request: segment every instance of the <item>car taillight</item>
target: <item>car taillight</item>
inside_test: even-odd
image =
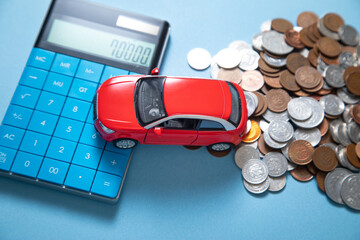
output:
[[[111,134],[115,132],[115,131],[112,130],[103,125],[100,121],[99,119],[99,124],[104,132],[108,134]]]

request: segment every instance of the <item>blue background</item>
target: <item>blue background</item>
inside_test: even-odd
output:
[[[244,188],[240,171],[233,162],[234,150],[226,158],[217,158],[209,155],[205,147],[195,151],[190,151],[180,146],[163,146],[139,145],[135,150],[119,202],[115,205],[110,205],[25,183],[0,177],[0,240],[15,239],[360,239],[360,213],[334,204],[317,188],[315,180],[305,183],[297,182],[288,174],[286,188],[280,193],[269,193],[259,196],[250,195]],[[137,0],[125,1],[97,0],[103,4],[168,20],[172,26],[169,44],[161,71],[165,75],[210,77],[210,70],[199,72],[193,70],[187,65],[186,56],[189,50],[195,47],[205,47],[213,55],[234,40],[244,40],[250,43],[253,35],[259,32],[261,23],[272,18],[281,17],[295,23],[297,15],[304,10],[311,10],[321,16],[328,12],[336,12],[343,16],[345,22],[354,26],[360,31],[360,0],[296,1],[262,0],[252,1],[234,0],[210,1],[184,0],[180,1],[160,0]],[[0,120],[3,117],[35,41],[50,2],[49,0],[0,0]]]

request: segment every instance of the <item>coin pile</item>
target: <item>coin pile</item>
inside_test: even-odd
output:
[[[244,89],[249,117],[247,132],[242,144],[238,146],[235,155],[235,163],[242,171],[244,187],[250,192],[257,194],[267,191],[280,191],[286,186],[286,172],[299,181],[309,181],[315,177],[319,187],[330,199],[339,204],[345,204],[353,209],[360,210],[360,175],[356,174],[360,168],[360,56],[359,35],[355,28],[346,24],[339,14],[329,13],[320,18],[314,12],[302,12],[297,18],[297,27],[286,19],[278,18],[264,22],[261,27],[261,33],[256,34],[252,40],[252,46],[244,41],[234,41],[226,48],[218,52],[210,61],[211,77],[237,83]]]

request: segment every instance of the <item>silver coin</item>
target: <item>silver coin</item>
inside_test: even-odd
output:
[[[312,108],[312,112],[313,112],[312,116],[308,119],[304,121],[299,121],[292,118],[291,119],[293,123],[302,128],[313,128],[321,124],[324,118],[324,112],[323,108],[318,101],[312,98],[308,97],[304,97],[304,101],[308,104],[308,107]]]
[[[271,138],[276,141],[281,142],[286,142],[290,140],[293,136],[294,135],[294,131],[293,127],[288,121],[280,120],[274,120],[276,121],[271,121],[269,125],[268,132]]]
[[[258,105],[258,100],[257,96],[253,93],[252,92],[244,91],[244,93],[246,100],[248,113],[248,117],[250,117],[255,111]]]
[[[247,161],[251,159],[260,159],[260,157],[258,152],[255,147],[249,146],[242,146],[236,150],[235,155],[235,162],[237,166],[241,169],[242,169]]]
[[[352,143],[351,142],[351,141],[348,135],[347,128],[347,124],[344,122],[340,123],[340,124],[338,128],[338,137],[340,144],[344,145],[342,146],[346,146]]]
[[[338,150],[337,146],[338,147],[335,143],[329,142],[331,143],[325,143],[321,145],[320,146],[320,147],[323,146],[327,147],[331,149],[332,149],[336,154]]]
[[[348,91],[346,87],[342,88],[338,88],[337,91],[337,96],[341,98],[343,102],[345,102],[347,104],[357,104],[360,100],[360,96],[356,96]]]
[[[211,78],[216,79],[217,79],[219,71],[220,71],[220,68],[218,64],[217,63],[217,58],[216,60],[217,55],[215,55],[211,60],[211,65],[210,63],[211,69]]]
[[[269,124],[266,120],[262,119],[261,119],[259,123],[259,125],[261,129],[263,132],[267,131],[267,130],[269,126]]]
[[[281,149],[282,154],[286,157],[287,160],[291,161],[291,160],[288,153],[290,143],[291,144],[294,140],[295,142],[295,138],[292,139],[288,142],[287,142],[286,146],[285,146],[282,148]]]
[[[300,98],[294,98],[289,101],[287,108],[289,115],[293,119],[301,121],[309,119],[312,115],[313,114],[312,109],[313,108],[308,107],[306,101],[304,101],[303,97],[298,97]]]
[[[239,51],[235,49],[231,48],[225,48],[218,52],[216,57],[218,65],[223,68],[228,69],[234,68],[238,66],[241,60],[241,56]]]
[[[337,65],[329,65],[325,70],[325,79],[328,84],[332,87],[336,88],[340,88],[345,86],[345,82],[343,78],[343,75],[344,69]]]
[[[317,146],[320,142],[321,138],[321,133],[319,129],[317,128],[307,129],[299,128],[295,130],[294,137],[297,140],[305,140],[309,142],[313,147]]]
[[[345,109],[342,115],[343,120],[347,123],[351,122],[353,120],[351,115],[350,113],[352,105],[347,105],[346,104]]]
[[[347,206],[356,210],[360,210],[360,175],[358,174],[353,174],[349,176],[342,182],[341,191],[341,197],[343,201]]]
[[[288,167],[287,171],[291,171],[295,169],[297,166],[295,163],[288,161]]]
[[[359,171],[359,169],[353,166],[348,159],[346,155],[346,147],[342,146],[339,146],[337,153],[337,157],[339,162],[341,166],[355,172]]]
[[[189,65],[194,69],[199,70],[203,70],[209,67],[211,62],[211,56],[209,52],[205,49],[201,48],[195,48],[191,50],[190,50],[187,56],[187,60]]]
[[[286,65],[286,58],[274,58],[265,53],[264,54],[264,58],[263,58],[265,62],[269,65],[273,67],[278,68],[282,67]]]
[[[355,122],[351,122],[347,124],[347,132],[350,139],[353,143],[358,144],[356,143],[360,142],[360,126]]]
[[[282,112],[278,113],[272,111],[268,109],[267,109],[262,116],[266,121],[270,122],[276,120],[283,120],[288,121],[289,119],[288,111],[286,110]]]
[[[332,89],[332,87],[328,85],[326,81],[323,80],[323,87],[322,88],[326,90],[328,90]]]
[[[261,33],[254,35],[252,39],[252,45],[255,50],[259,51],[263,51],[262,44],[263,46],[263,34]]]
[[[244,49],[251,49],[251,45],[248,43],[242,40],[238,40],[231,42],[228,47],[231,48],[233,48],[239,51],[243,50]]]
[[[270,31],[271,29],[271,24],[272,20],[268,20],[262,23],[260,28],[261,32],[263,32]]]
[[[325,113],[326,113],[333,116],[338,116],[342,114],[345,109],[345,105],[343,101],[337,96],[333,94],[329,94],[324,96],[322,96],[319,101],[319,102],[324,109]]]
[[[248,146],[253,148],[256,149],[256,150],[259,154],[259,158],[263,157],[261,155],[261,154],[257,148],[258,148],[258,143],[256,140],[255,142],[249,143],[241,142],[239,146],[240,147],[244,146]]]
[[[251,121],[249,118],[247,121],[246,130],[246,134],[250,132],[251,128]]]
[[[288,162],[284,155],[280,153],[276,152],[269,152],[264,156],[263,161],[267,166],[268,168],[268,172],[269,176],[274,177],[279,177],[283,175],[287,170],[288,165],[287,162]]]
[[[344,44],[352,46],[356,46],[359,42],[359,36],[357,30],[353,27],[349,25],[344,25],[340,27],[338,32],[340,39]]]
[[[339,34],[331,31],[324,26],[323,19],[319,19],[318,23],[317,24],[318,29],[322,35],[326,36],[327,37],[331,38],[335,40],[339,40],[340,39]]]
[[[241,70],[254,70],[258,68],[258,62],[260,58],[260,56],[258,53],[251,49],[244,49],[240,51],[241,59],[239,66]]]
[[[270,184],[269,188],[268,190],[272,192],[277,192],[283,190],[286,185],[286,175],[282,175],[284,176],[277,177],[273,177],[269,176]]]
[[[323,76],[321,77],[325,77],[325,73],[326,73],[325,71],[328,66],[325,62],[324,63],[319,55],[317,62],[318,62],[318,64],[317,68],[318,72]]]
[[[263,193],[269,188],[270,182],[269,178],[268,177],[265,181],[259,184],[252,184],[248,182],[245,180],[243,180],[244,186],[246,190],[254,194],[259,194]]]
[[[269,131],[265,131],[263,134],[264,136],[264,140],[267,145],[275,149],[280,149],[286,146],[287,143],[286,142],[284,143],[282,142],[278,142],[271,138],[268,132]]]
[[[308,58],[309,52],[310,51],[306,48],[303,48],[299,53],[306,58]]]
[[[268,169],[265,163],[264,164],[261,160],[255,159],[249,159],[245,164],[242,169],[242,174],[244,179],[248,182],[252,184],[259,184],[265,181],[268,177]]]
[[[350,52],[343,52],[338,56],[341,67],[345,69],[351,66],[355,66],[356,62],[356,58],[354,54]]]
[[[339,127],[342,122],[340,119],[337,119],[335,120],[330,123],[329,130],[330,134],[332,138],[336,143],[340,143],[340,141],[338,137],[338,131]]]
[[[282,55],[289,54],[294,48],[288,45],[284,39],[284,34],[280,33],[276,31],[269,31],[263,33],[263,40],[262,38],[263,44],[263,48],[264,48],[270,52],[277,55]]]
[[[341,187],[344,181],[348,176],[352,174],[352,172],[346,169],[342,168],[335,168],[335,169],[327,174],[325,178],[325,192],[330,199],[339,204],[343,204],[343,202],[341,196]]]

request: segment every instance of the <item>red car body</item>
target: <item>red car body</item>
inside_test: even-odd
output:
[[[94,113],[95,127],[105,141],[115,141],[119,139],[132,139],[142,144],[191,145],[197,146],[210,145],[218,143],[228,143],[232,145],[238,145],[241,141],[246,130],[247,112],[245,96],[240,86],[220,80],[191,78],[134,75],[109,78],[100,86],[94,99]],[[146,91],[150,85],[151,90],[149,95]],[[236,123],[231,123],[230,118],[236,119]],[[236,113],[238,117],[230,115]],[[234,101],[234,96],[239,99]]]

